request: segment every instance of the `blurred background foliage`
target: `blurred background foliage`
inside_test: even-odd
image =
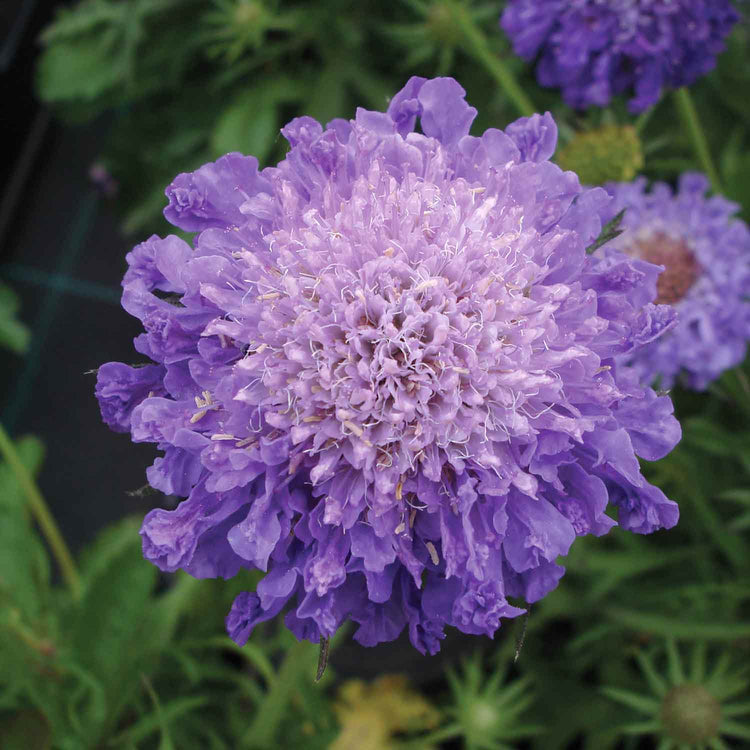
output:
[[[371,681],[337,676],[337,649],[350,635],[341,631],[331,645],[331,665],[320,683],[314,682],[318,651],[271,622],[258,628],[242,650],[225,637],[223,619],[236,592],[253,588],[258,578],[248,572],[230,581],[197,581],[182,573],[166,578],[140,556],[139,519],[128,518],[105,530],[73,562],[40,507],[33,478],[43,461],[44,447],[35,437],[0,440],[4,462],[0,468],[0,747],[12,750],[101,748],[146,749],[326,748],[371,750],[432,748],[570,750],[741,748],[750,744],[750,371],[747,362],[702,393],[672,392],[685,438],[669,457],[644,467],[650,479],[681,505],[679,526],[646,538],[614,531],[604,538],[580,538],[565,562],[568,572],[558,588],[521,620],[506,623],[495,642],[473,637],[462,644],[462,660],[438,656],[438,677],[418,668],[405,675],[381,674]],[[538,110],[550,109],[560,124],[559,162],[593,182],[643,175],[672,182],[683,170],[701,168],[671,95],[636,119],[620,100],[607,109],[576,113],[563,106],[557,92],[538,88],[529,68],[513,56],[497,24],[503,3],[442,0],[288,2],[264,0],[86,0],[61,11],[42,35],[37,71],[37,95],[71,124],[100,119],[110,136],[92,177],[113,194],[125,233],[168,232],[161,215],[164,188],[175,175],[233,150],[256,155],[264,166],[280,160],[286,148],[278,129],[294,116],[351,117],[357,106],[381,110],[409,75],[453,75],[468,89],[468,99],[480,112],[476,128],[503,127],[519,115],[519,98],[501,84],[509,72]],[[716,69],[691,90],[724,191],[750,220],[750,25],[738,24]],[[10,288],[0,288],[0,345],[22,353],[28,338]]]

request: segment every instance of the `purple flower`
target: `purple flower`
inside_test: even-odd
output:
[[[510,38],[517,54],[528,61],[538,59],[537,76],[541,85],[561,88],[566,102],[573,107],[606,106],[614,95],[626,92],[632,95],[629,105],[632,112],[639,112],[656,103],[663,87],[678,88],[692,83],[714,67],[716,56],[723,51],[725,38],[739,17],[729,0],[510,0],[501,18],[501,26]]]
[[[677,379],[695,390],[702,390],[725,370],[735,366],[744,359],[750,334],[750,231],[744,221],[733,217],[739,207],[720,196],[704,197],[709,183],[703,175],[689,173],[682,176],[676,193],[666,184],[657,184],[647,193],[645,178],[628,183],[611,183],[606,187],[615,200],[605,208],[604,218],[608,219],[623,208],[625,213],[621,227],[626,231],[599,251],[604,255],[618,250],[636,258],[665,268],[655,281],[657,302],[673,305],[678,314],[678,323],[668,334],[649,343],[627,357],[646,383],[658,377],[661,388],[669,388]]]
[[[129,432],[131,415],[135,406],[150,396],[165,393],[163,382],[165,370],[162,366],[152,365],[133,367],[117,362],[111,362],[101,366],[97,372],[97,384],[95,390],[103,420],[113,430],[119,432]]]
[[[148,328],[135,345],[163,368],[163,392],[139,399],[130,419],[133,440],[155,442],[165,453],[148,472],[152,485],[187,497],[175,510],[153,510],[142,525],[144,555],[164,570],[184,569],[196,576],[230,576],[242,567],[268,571],[255,592],[238,597],[226,622],[231,636],[243,644],[256,624],[286,611],[285,623],[298,637],[318,641],[350,618],[360,626],[354,637],[367,646],[395,638],[406,627],[417,649],[435,653],[447,625],[492,636],[503,619],[523,612],[508,596],[535,602],[556,586],[564,570],[557,562],[579,534],[604,534],[617,522],[605,512],[613,501],[623,526],[644,533],[676,523],[677,507],[646,483],[639,470],[636,453],[652,461],[668,452],[680,437],[669,399],[640,386],[614,359],[670,324],[671,309],[652,305],[658,268],[620,255],[617,263],[584,252],[601,230],[600,213],[609,199],[603,189],[582,190],[576,176],[551,163],[557,128],[549,113],[474,137],[467,135],[475,113],[454,80],[411,78],[385,113],[358,110],[354,121],[335,120],[325,128],[303,116],[282,129],[291,147],[283,162],[258,174],[255,159],[233,155],[178,179],[165,214],[181,227],[202,229],[191,248],[175,238],[153,239],[131,255],[122,301]]]

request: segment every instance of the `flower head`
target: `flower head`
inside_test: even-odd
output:
[[[507,597],[536,601],[555,587],[564,570],[556,562],[579,534],[604,534],[616,522],[604,512],[610,501],[619,508],[619,524],[641,534],[676,523],[678,507],[642,477],[636,457],[659,459],[680,439],[670,400],[641,385],[614,361],[671,325],[672,309],[651,304],[658,267],[622,256],[591,257],[584,250],[601,230],[600,212],[609,199],[603,189],[582,190],[576,177],[548,161],[557,140],[551,115],[536,115],[475,138],[467,135],[475,113],[454,80],[411,78],[384,113],[358,110],[354,121],[334,120],[325,129],[311,118],[298,118],[282,129],[291,149],[279,166],[258,171],[256,159],[232,153],[179,178],[168,188],[167,217],[180,228],[199,232],[192,247],[174,237],[150,240],[130,253],[123,306],[143,321],[146,332],[135,340],[136,349],[163,368],[163,389],[136,400],[119,396],[135,441],[155,442],[164,453],[147,473],[152,486],[187,498],[175,510],[153,510],[141,529],[145,557],[169,572],[181,567],[197,577],[234,575],[242,566],[268,571],[255,592],[239,595],[227,619],[229,633],[243,644],[256,624],[287,610],[285,623],[299,637],[318,642],[348,618],[359,624],[355,639],[368,646],[397,637],[405,627],[418,650],[436,652],[447,624],[469,633],[493,635],[502,618],[522,613]]]
[[[672,638],[647,650],[639,650],[633,653],[639,667],[641,682],[636,691],[607,686],[602,690],[609,698],[647,716],[649,720],[643,720],[618,727],[616,731],[629,735],[650,735],[666,750],[698,750],[702,748],[724,748],[729,746],[722,737],[736,738],[740,741],[750,739],[750,729],[746,718],[750,711],[750,705],[744,698],[750,685],[747,665],[734,663],[732,651],[727,647],[717,654],[710,653],[706,643],[696,642],[690,646],[689,661],[685,653]]]
[[[510,37],[517,54],[529,61],[538,58],[537,75],[541,85],[561,88],[566,101],[571,107],[606,106],[614,95],[624,93],[632,94],[629,105],[632,112],[639,112],[656,103],[663,88],[689,85],[714,67],[716,57],[724,48],[724,40],[739,16],[728,0],[510,0],[501,19],[501,26]]]
[[[701,175],[689,173],[682,176],[676,193],[667,185],[657,184],[647,193],[645,178],[629,183],[613,183],[606,187],[615,200],[604,211],[607,218],[624,208],[623,233],[599,252],[606,254],[614,249],[664,267],[657,280],[657,302],[673,305],[678,312],[678,323],[666,336],[642,348],[631,358],[642,379],[648,382],[659,376],[661,387],[670,387],[680,374],[686,384],[695,389],[703,389],[724,371],[738,364],[744,358],[750,334],[750,231],[743,221],[734,217],[736,205],[719,196],[705,197],[709,182]]]

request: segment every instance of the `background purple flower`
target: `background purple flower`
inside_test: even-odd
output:
[[[604,216],[610,218],[624,207],[625,213],[621,228],[627,230],[601,250],[605,255],[615,249],[665,267],[657,281],[657,301],[673,305],[678,312],[678,323],[670,332],[636,352],[631,361],[644,381],[649,382],[658,377],[661,387],[670,387],[682,372],[682,381],[691,388],[702,390],[725,370],[743,361],[750,336],[750,231],[743,221],[734,217],[738,206],[720,196],[705,197],[709,182],[700,174],[689,173],[681,177],[677,191],[660,182],[647,192],[645,178],[628,183],[611,183],[606,187],[615,200],[606,209]]]
[[[298,637],[318,642],[349,618],[360,625],[354,637],[366,646],[393,639],[406,627],[418,650],[436,652],[447,624],[469,633],[493,635],[502,618],[522,613],[507,597],[537,601],[556,585],[564,570],[556,561],[580,534],[605,534],[616,522],[604,511],[613,502],[623,527],[643,534],[677,522],[677,507],[642,477],[635,454],[654,460],[671,450],[681,435],[668,398],[658,397],[614,361],[672,325],[672,308],[652,305],[658,267],[620,255],[589,257],[584,249],[601,231],[600,215],[609,199],[603,189],[582,190],[576,176],[547,161],[556,147],[556,126],[550,115],[537,115],[475,137],[467,135],[475,113],[454,80],[411,78],[383,113],[359,109],[353,121],[334,120],[325,128],[309,117],[295,119],[281,131],[292,147],[280,165],[258,172],[256,159],[233,154],[178,178],[168,190],[167,218],[183,229],[200,231],[191,247],[177,238],[151,239],[130,255],[122,303],[146,326],[135,347],[164,367],[163,393],[141,399],[129,418],[134,440],[155,442],[165,453],[148,473],[151,484],[188,496],[175,510],[152,510],[142,528],[144,555],[165,570],[185,569],[197,576],[232,576],[243,566],[268,571],[255,593],[238,596],[226,623],[232,638],[244,644],[256,624],[286,610],[285,623]]]
[[[528,61],[537,60],[537,80],[545,86],[561,88],[566,101],[571,107],[606,106],[614,95],[625,92],[632,95],[629,104],[631,111],[639,112],[656,103],[663,87],[678,88],[692,83],[714,67],[716,57],[724,48],[724,39],[739,17],[729,0],[510,0],[501,18],[501,25],[510,38],[517,54]]]

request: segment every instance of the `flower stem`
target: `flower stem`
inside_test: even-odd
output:
[[[721,186],[719,176],[711,156],[706,137],[695,108],[691,95],[686,87],[675,90],[675,96],[678,110],[691,138],[696,155],[711,183],[714,192],[721,193]]]
[[[464,7],[455,3],[451,3],[452,15],[463,36],[463,46],[465,51],[483,65],[490,74],[497,82],[522,116],[531,116],[536,110],[532,102],[526,94],[511,71],[501,59],[491,51],[486,37],[482,31],[476,24]]]
[[[62,575],[75,599],[79,599],[82,592],[81,581],[72,556],[58,527],[44,500],[42,495],[33,478],[24,465],[19,456],[12,441],[1,424],[0,427],[0,454],[8,464],[26,498],[31,513],[38,525],[57,562]]]

